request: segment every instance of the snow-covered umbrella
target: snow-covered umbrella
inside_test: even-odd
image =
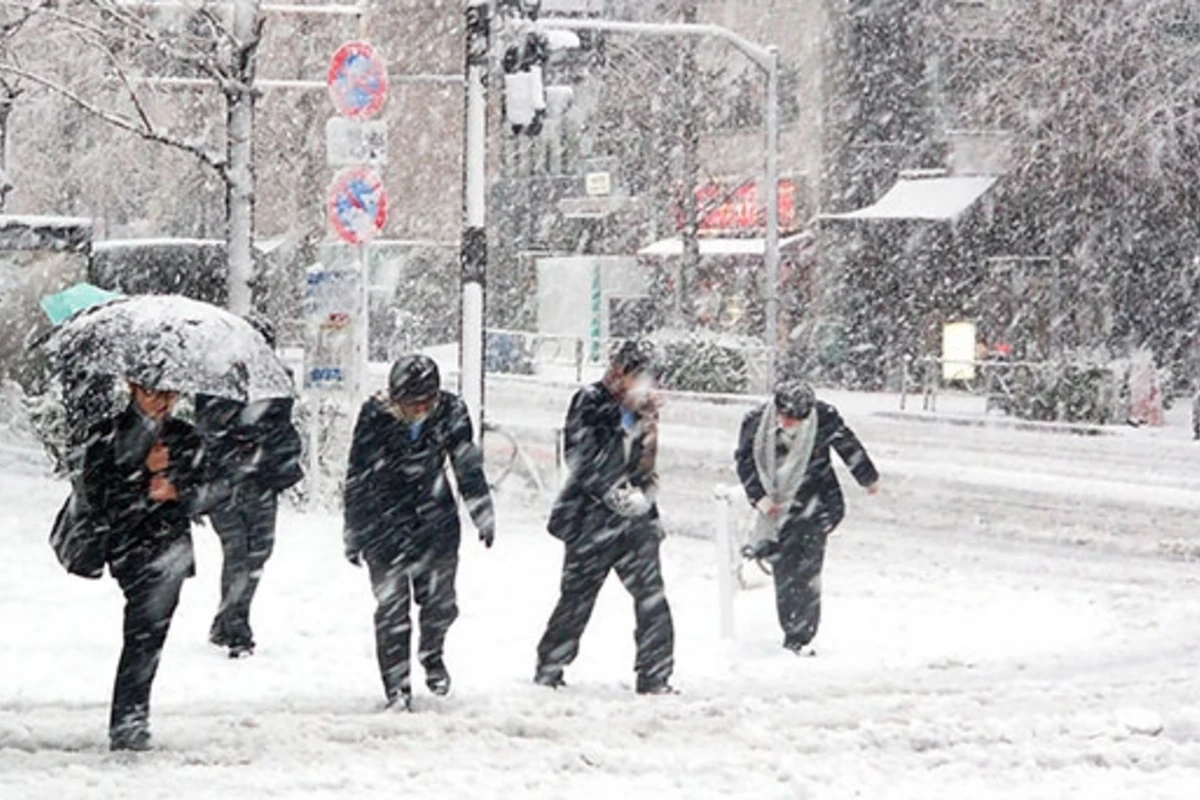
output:
[[[260,333],[243,318],[210,304],[175,295],[142,295],[117,298],[82,310],[62,321],[41,343],[55,372],[83,376],[125,377],[152,388],[225,397],[245,403],[267,398],[288,397],[293,393],[290,374]]]

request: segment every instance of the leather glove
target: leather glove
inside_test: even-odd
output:
[[[604,495],[604,502],[609,508],[620,516],[627,519],[634,519],[647,515],[651,510],[653,505],[641,489],[623,484],[612,488]]]
[[[479,538],[486,548],[490,549],[493,546],[495,538],[495,531],[494,526],[489,526],[491,525],[480,528],[479,533]]]

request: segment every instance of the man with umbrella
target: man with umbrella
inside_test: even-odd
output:
[[[227,489],[206,485],[201,464],[201,441],[192,426],[171,416],[179,392],[214,395],[246,402],[292,395],[291,378],[276,355],[247,321],[214,306],[177,295],[86,298],[39,341],[57,374],[81,387],[109,377],[128,380],[132,399],[125,410],[90,427],[84,437],[66,462],[77,469],[75,499],[83,523],[64,526],[86,533],[88,555],[98,550],[126,595],[125,639],[115,684],[110,729],[113,749],[146,749],[149,745],[149,693],[183,580],[195,572],[189,521],[211,508]],[[67,569],[96,577],[91,561]],[[68,404],[79,403],[80,397],[67,396]]]
[[[149,703],[152,684],[183,581],[195,573],[190,528],[190,514],[201,480],[200,455],[201,443],[192,426],[171,416],[178,394],[160,384],[161,376],[155,368],[143,367],[128,372],[131,401],[124,411],[91,427],[86,441],[80,485],[93,529],[105,538],[105,561],[125,595],[124,642],[114,686],[110,720],[110,745],[113,750],[146,750],[149,746]]]
[[[388,707],[406,710],[411,708],[410,650],[411,644],[410,600],[421,606],[419,658],[425,671],[427,688],[436,696],[449,693],[451,681],[443,659],[444,637],[458,614],[455,589],[460,533],[459,510],[444,468],[449,461],[461,496],[485,546],[491,548],[495,533],[493,505],[467,408],[462,398],[441,389],[437,363],[422,354],[398,358],[390,370],[388,390],[364,402],[354,429],[344,494],[344,542],[346,559],[357,567],[366,561],[377,605],[375,623],[377,656]]]

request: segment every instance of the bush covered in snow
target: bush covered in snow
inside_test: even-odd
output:
[[[661,350],[663,361],[661,384],[667,390],[731,394],[742,394],[749,390],[751,382],[751,354],[762,349],[760,343],[752,339],[701,332],[662,332],[653,339]]]
[[[1117,402],[1120,379],[1111,367],[1078,362],[1047,362],[1040,364],[1023,364],[1014,366],[1005,380],[1006,394],[996,402],[1000,407],[1019,418],[1036,421],[1059,421],[1081,423],[1105,424],[1115,421],[1119,415]]]

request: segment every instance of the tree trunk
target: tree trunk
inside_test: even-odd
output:
[[[235,313],[245,314],[252,310],[252,289],[254,278],[253,237],[254,199],[254,179],[253,156],[255,99],[253,91],[259,30],[260,0],[236,0],[233,7],[232,35],[235,41],[232,72],[239,84],[227,90],[227,145],[226,190],[228,286],[228,308]]]
[[[10,120],[18,92],[6,84],[0,88],[0,214],[6,210],[8,193],[14,188],[9,178],[10,172],[9,156],[10,152]]]

